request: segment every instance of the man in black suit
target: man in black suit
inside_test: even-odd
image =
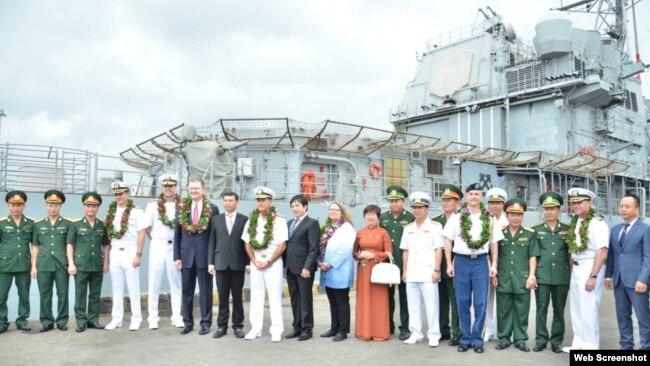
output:
[[[217,206],[213,205],[203,193],[203,179],[193,177],[189,179],[188,186],[189,197],[184,199],[179,213],[174,235],[174,259],[177,270],[181,270],[182,282],[182,311],[184,327],[180,334],[186,334],[192,331],[194,326],[193,307],[193,299],[197,278],[199,286],[199,301],[201,318],[199,335],[204,335],[209,333],[212,322],[212,277],[208,272],[208,244],[211,218],[219,213]]]
[[[244,318],[242,295],[246,267],[249,263],[244,241],[241,239],[245,225],[248,220],[247,216],[237,213],[237,207],[239,203],[239,197],[236,192],[228,191],[223,194],[223,205],[225,213],[215,216],[211,220],[211,225],[208,252],[208,272],[212,275],[216,274],[216,281],[219,298],[219,310],[217,320],[218,328],[212,337],[219,338],[227,333],[229,313],[229,299],[232,294],[233,303],[232,327],[237,338],[244,338],[243,326]]]
[[[293,316],[293,330],[284,337],[289,338],[297,338],[300,342],[312,338],[312,330],[314,325],[313,314],[313,298],[312,289],[316,264],[315,260],[318,252],[320,233],[319,222],[307,216],[308,200],[303,194],[293,196],[290,202],[291,208],[294,218],[288,222],[288,240],[286,254],[286,276],[289,289]]]

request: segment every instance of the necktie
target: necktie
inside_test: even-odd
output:
[[[227,214],[228,221],[227,219],[227,224],[228,234],[230,235],[232,231],[233,225],[233,216],[235,215],[230,214],[228,216]]]
[[[194,203],[196,204],[193,204],[192,217],[192,221],[193,225],[194,225],[198,224],[199,218],[198,208],[198,204]]]
[[[626,236],[627,231],[630,224],[624,224],[621,234],[619,238],[619,245],[621,248],[623,247]]]
[[[292,237],[298,224],[300,220],[299,219],[295,219],[292,224],[289,230],[288,235],[289,238],[293,238]]]

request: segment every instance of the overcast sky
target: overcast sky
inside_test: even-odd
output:
[[[488,5],[512,24],[520,37],[532,39],[536,22],[548,9],[559,5],[561,1],[509,1],[359,0],[321,1],[317,0],[195,1],[55,1],[3,0],[0,4],[0,107],[7,115],[2,121],[0,141],[6,142],[76,147],[107,154],[115,154],[181,123],[207,125],[220,118],[267,117],[287,117],[306,122],[317,122],[328,118],[390,129],[388,110],[399,104],[406,84],[414,76],[416,52],[424,50],[427,39],[475,21],[478,8]],[[650,14],[650,1],[638,4],[637,14]],[[643,40],[650,40],[648,21],[639,28]],[[641,44],[646,63],[650,62],[650,48],[647,41]]]

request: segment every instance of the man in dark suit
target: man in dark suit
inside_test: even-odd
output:
[[[320,233],[319,222],[307,216],[308,200],[303,194],[292,197],[290,204],[294,219],[288,221],[288,240],[286,254],[286,276],[289,289],[293,316],[293,330],[284,337],[289,338],[297,338],[300,342],[312,338],[312,330],[314,325],[313,314],[313,298],[312,289],[316,264],[315,260],[318,252]]]
[[[188,184],[189,197],[184,199],[179,213],[174,235],[174,259],[177,270],[181,270],[182,282],[182,311],[184,327],[180,334],[186,334],[192,331],[194,326],[193,307],[193,299],[197,278],[199,286],[199,301],[201,318],[199,335],[204,335],[209,333],[212,320],[212,277],[208,272],[208,244],[211,218],[219,213],[217,206],[213,205],[203,193],[203,180],[199,178],[190,178]]]
[[[216,281],[219,298],[219,311],[217,321],[218,328],[212,337],[219,338],[227,333],[229,313],[229,299],[232,294],[233,303],[232,327],[237,338],[244,338],[243,326],[244,318],[242,295],[246,267],[249,263],[244,241],[241,239],[245,225],[248,220],[247,216],[237,213],[237,207],[239,203],[239,197],[236,192],[228,191],[223,194],[223,207],[226,212],[212,218],[211,223],[208,252],[208,272],[212,275],[216,274]]]
[[[605,286],[608,290],[614,290],[616,313],[619,331],[621,349],[630,350],[634,348],[632,316],[632,308],[638,320],[641,349],[650,349],[650,313],[648,287],[648,283],[650,279],[650,227],[638,219],[640,200],[636,195],[629,194],[620,199],[619,214],[624,222],[615,226],[611,230],[606,269]]]

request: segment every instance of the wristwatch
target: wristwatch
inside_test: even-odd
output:
[[[138,257],[142,257],[142,254],[144,253],[140,252],[136,252],[136,254]]]
[[[434,269],[434,272],[439,273],[442,271],[439,269]]]
[[[597,275],[593,274],[590,274],[589,277],[590,279],[594,279],[597,278]]]

